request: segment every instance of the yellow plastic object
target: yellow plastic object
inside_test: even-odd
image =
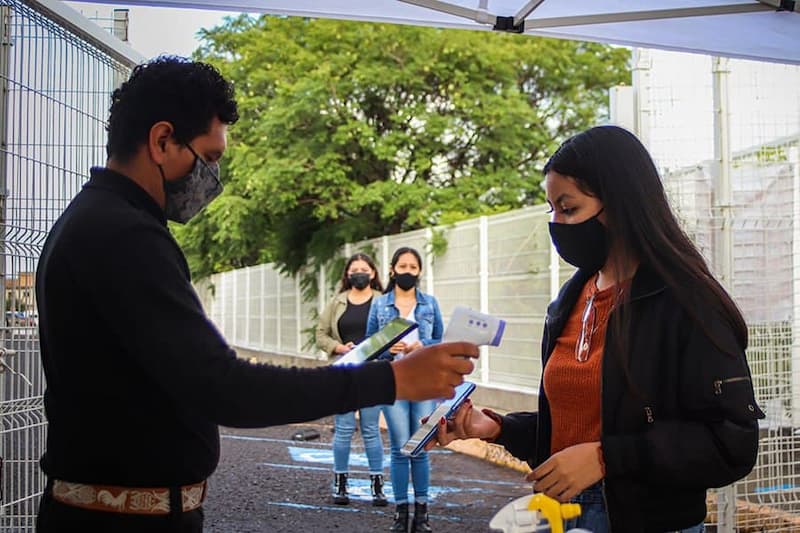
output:
[[[566,503],[562,504],[555,500],[541,493],[537,493],[532,496],[528,506],[528,510],[538,512],[549,522],[551,533],[564,533],[564,520],[568,520],[579,516],[581,513],[580,504]]]

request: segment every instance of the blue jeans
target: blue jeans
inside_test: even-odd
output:
[[[405,400],[398,400],[393,404],[382,407],[387,423],[391,446],[391,463],[390,472],[395,504],[408,503],[409,471],[413,482],[414,494],[414,502],[427,503],[430,480],[430,465],[428,453],[424,452],[413,458],[403,455],[400,450],[413,433],[420,427],[420,419],[431,414],[436,405],[435,401],[412,402]]]
[[[383,447],[381,439],[379,426],[380,406],[374,406],[360,409],[360,428],[369,465],[370,475],[383,474]],[[352,438],[356,425],[355,412],[335,415],[335,431],[333,443],[334,473],[349,473],[349,458]]]
[[[581,504],[581,515],[577,518],[565,521],[565,531],[575,528],[579,528],[584,529],[593,533],[610,533],[609,523],[602,492],[602,484],[599,482],[587,488],[570,502]],[[681,530],[676,533],[702,533],[705,531],[703,522],[695,526]]]

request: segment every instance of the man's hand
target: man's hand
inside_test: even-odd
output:
[[[415,401],[454,397],[455,388],[464,381],[463,376],[473,371],[474,365],[471,359],[478,357],[479,351],[476,345],[464,342],[451,342],[425,346],[391,363],[394,373],[396,389],[396,399],[403,399]]]
[[[575,496],[604,477],[603,468],[601,460],[600,442],[590,442],[575,445],[567,448],[553,455],[547,460],[526,476],[526,480],[535,482],[534,489],[563,503],[568,501]]]

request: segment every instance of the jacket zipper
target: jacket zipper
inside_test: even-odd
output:
[[[714,390],[714,395],[721,395],[723,385],[733,383],[745,381],[751,381],[750,377],[746,376],[737,377],[729,378],[722,380],[716,380],[713,382]]]

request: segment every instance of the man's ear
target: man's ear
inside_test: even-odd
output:
[[[171,123],[166,121],[159,121],[152,126],[149,133],[148,142],[148,150],[151,158],[155,163],[159,165],[163,164],[168,157],[168,152],[174,129]]]

